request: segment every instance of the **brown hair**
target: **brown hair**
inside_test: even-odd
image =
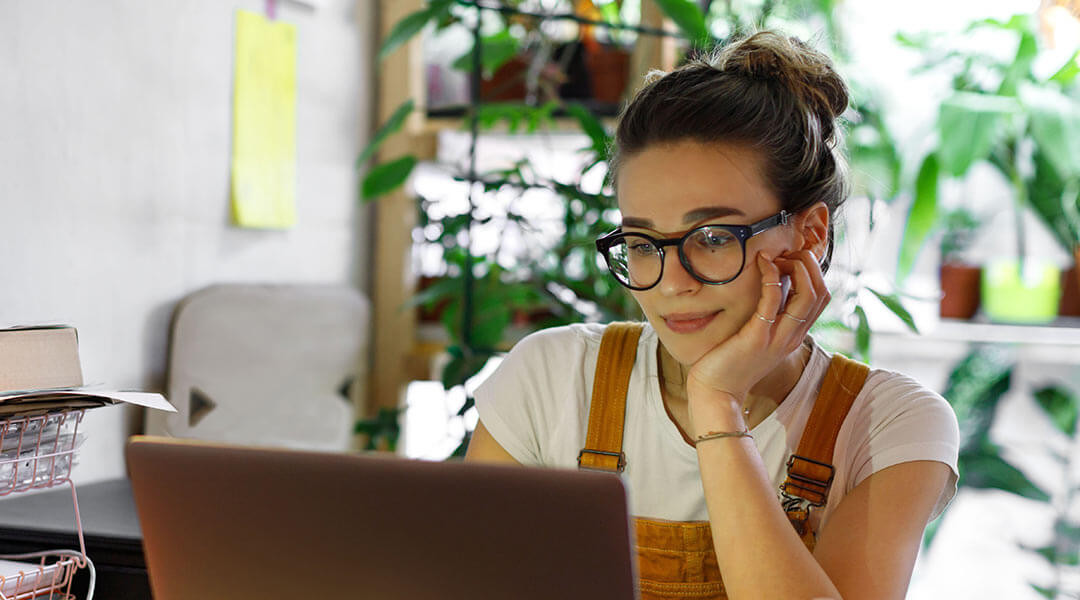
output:
[[[763,180],[774,190],[782,208],[793,214],[820,201],[828,207],[830,216],[827,254],[821,264],[827,270],[833,251],[833,217],[848,195],[847,166],[841,150],[842,133],[836,120],[848,108],[848,89],[828,57],[798,40],[766,30],[729,43],[669,73],[653,72],[620,116],[610,164],[612,179],[625,159],[654,145],[689,140],[705,143],[742,143],[761,153],[764,160]]]

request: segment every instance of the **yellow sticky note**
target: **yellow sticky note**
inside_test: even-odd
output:
[[[283,229],[295,225],[296,154],[295,131],[296,96],[296,28],[291,24],[269,21],[259,14],[238,10],[237,17],[234,86],[231,202],[235,223],[241,227]]]

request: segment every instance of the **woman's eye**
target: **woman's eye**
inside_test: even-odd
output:
[[[647,255],[656,253],[654,245],[646,241],[634,241],[629,244],[630,250],[637,255]]]
[[[696,237],[697,245],[706,249],[714,250],[722,248],[731,242],[731,237],[723,234],[716,234],[707,232],[703,232],[702,234]]]

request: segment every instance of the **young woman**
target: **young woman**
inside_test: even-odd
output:
[[[941,397],[905,376],[829,356],[807,333],[830,299],[822,275],[831,258],[833,219],[848,193],[837,120],[848,104],[847,90],[828,58],[794,39],[763,31],[650,81],[626,108],[618,127],[612,167],[622,226],[596,243],[612,273],[638,301],[648,323],[614,341],[616,326],[580,325],[541,331],[518,343],[494,375],[475,392],[480,417],[466,459],[622,471],[635,520],[642,598],[794,599],[798,598],[903,599],[925,527],[955,494],[958,435],[955,415]],[[621,363],[625,390],[597,392],[615,380]]]

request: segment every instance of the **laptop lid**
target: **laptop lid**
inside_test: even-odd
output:
[[[629,599],[637,597],[625,487],[617,476],[576,471],[458,463],[438,463],[383,457],[247,447],[142,436],[130,440],[126,452],[152,589],[156,600],[216,599],[353,598],[426,600],[530,599]]]

